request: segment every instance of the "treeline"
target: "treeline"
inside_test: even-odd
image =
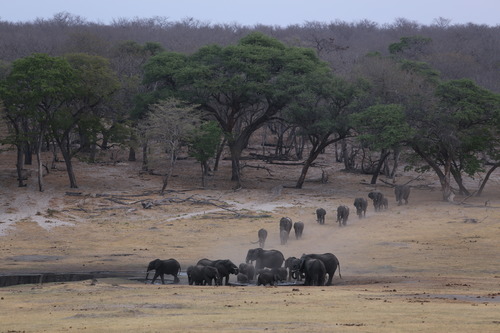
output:
[[[414,60],[426,62],[440,73],[443,79],[471,78],[479,85],[495,92],[500,92],[500,78],[498,74],[500,63],[500,25],[494,26],[471,24],[453,24],[449,19],[437,18],[432,25],[422,25],[410,20],[400,18],[389,24],[381,25],[368,20],[356,22],[335,21],[331,22],[309,22],[285,27],[261,25],[251,26],[244,26],[237,24],[209,24],[190,18],[180,21],[171,21],[163,17],[132,19],[118,19],[108,25],[88,21],[82,17],[63,12],[57,14],[51,19],[38,19],[32,22],[18,23],[0,21],[0,60],[8,63],[35,53],[44,53],[54,56],[59,56],[67,53],[82,52],[111,59],[117,57],[117,50],[125,41],[133,41],[139,44],[150,42],[159,43],[165,50],[189,54],[196,52],[202,46],[213,44],[224,46],[235,44],[239,40],[251,32],[258,31],[281,41],[287,45],[313,48],[321,59],[330,63],[336,74],[341,75],[348,74],[359,60],[369,52],[377,52],[383,55],[388,55],[388,45],[400,41],[401,37],[419,36],[430,38],[431,42],[407,55]]]
[[[215,169],[224,146],[230,151],[232,162],[232,179],[241,185],[240,160],[252,136],[261,128],[267,128],[277,143],[273,158],[294,158],[304,162],[296,187],[302,187],[309,168],[324,149],[335,144],[339,162],[343,162],[347,170],[361,169],[372,174],[374,184],[382,171],[393,177],[400,155],[404,152],[408,166],[420,171],[433,170],[440,180],[445,200],[452,200],[454,193],[470,194],[463,181],[463,176],[488,171],[477,192],[481,193],[490,175],[500,164],[500,104],[498,68],[499,28],[473,25],[457,26],[442,18],[428,28],[403,19],[382,27],[367,21],[350,24],[339,22],[327,24],[315,22],[283,28],[263,26],[209,25],[193,20],[170,22],[160,18],[115,22],[110,25],[95,24],[62,12],[52,19],[20,24],[0,22],[2,67],[0,74],[0,97],[4,106],[2,115],[10,129],[9,136],[2,141],[16,146],[19,185],[24,186],[23,167],[35,153],[39,167],[39,189],[43,190],[40,151],[58,148],[66,163],[71,187],[77,187],[70,159],[84,151],[92,162],[98,149],[105,150],[112,144],[124,144],[131,148],[130,160],[141,148],[144,170],[149,168],[148,153],[155,145],[168,154],[169,165],[164,175],[162,192],[166,187],[180,150],[184,147],[201,163],[203,176],[209,171],[208,161],[215,156]],[[388,158],[393,160],[392,171],[388,166]]]

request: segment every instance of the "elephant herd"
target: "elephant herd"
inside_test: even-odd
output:
[[[229,259],[212,260],[206,259],[199,260],[196,265],[189,266],[186,271],[189,285],[229,285],[230,274],[236,275],[237,282],[241,284],[254,283],[258,286],[275,285],[280,282],[303,281],[303,285],[313,286],[331,285],[334,274],[338,267],[340,276],[340,262],[333,253],[315,254],[303,254],[300,258],[290,257],[285,260],[283,253],[277,250],[265,250],[260,247],[248,250],[245,262],[237,266]],[[175,284],[180,282],[178,276],[181,270],[179,262],[175,259],[164,260],[156,259],[149,263],[146,276],[147,282],[150,270],[156,270],[151,282],[153,285],[158,276],[165,285],[164,275],[173,275]]]
[[[303,254],[300,258],[294,257],[289,257],[285,260],[284,254],[277,250],[264,250],[268,232],[263,228],[258,231],[258,239],[259,247],[248,250],[245,262],[237,266],[229,259],[210,260],[205,258],[200,260],[194,265],[188,267],[186,271],[189,285],[229,285],[230,274],[236,275],[238,283],[254,283],[258,285],[275,285],[280,282],[291,281],[304,281],[303,284],[312,286],[331,285],[334,274],[338,267],[340,276],[340,262],[333,253],[315,254]],[[173,275],[175,284],[180,282],[178,276],[182,268],[176,259],[159,260],[155,259],[149,263],[146,276],[147,281],[150,271],[155,271],[151,284],[159,277],[164,285],[164,275]],[[293,222],[289,217],[282,217],[279,222],[280,242],[283,246],[287,243],[291,229],[294,229],[296,239],[301,239],[304,228],[304,222]],[[373,191],[368,194],[368,198],[372,200],[375,211],[379,211],[388,208],[388,200],[381,192]],[[407,204],[411,188],[407,185],[396,185],[394,192],[398,205]],[[354,199],[354,207],[359,218],[365,217],[368,204],[367,199],[360,197]],[[349,215],[349,207],[342,205],[337,208],[337,221],[340,226],[346,225]],[[316,210],[317,221],[320,224],[325,224],[326,209],[320,208]]]
[[[368,192],[368,198],[372,200],[375,212],[388,208],[388,199],[380,192],[376,191]],[[403,204],[408,204],[408,200],[410,193],[410,186],[406,185],[396,185],[394,189],[396,200],[399,206]],[[353,205],[356,209],[356,213],[359,218],[365,217],[368,204],[368,200],[362,197],[355,198]],[[349,215],[349,207],[341,204],[337,209],[337,221],[339,226],[346,225]],[[326,211],[322,208],[316,209],[317,218],[317,222],[321,224],[325,224],[325,219]]]

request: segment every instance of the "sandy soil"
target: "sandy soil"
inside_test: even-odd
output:
[[[192,160],[180,161],[168,193],[163,196],[157,194],[162,182],[159,177],[141,173],[139,162],[90,165],[76,162],[75,167],[79,189],[70,189],[62,163],[45,177],[46,190],[42,193],[36,191],[34,171],[26,188],[17,188],[12,152],[2,152],[0,157],[0,270],[4,275],[54,273],[109,273],[112,277],[74,282],[18,285],[0,288],[0,332],[59,332],[76,331],[99,332],[184,332],[257,331],[270,330],[280,332],[443,332],[498,332],[500,328],[500,173],[495,174],[482,197],[455,198],[456,204],[442,202],[437,180],[430,174],[413,183],[409,206],[396,206],[391,186],[381,183],[376,186],[367,184],[369,176],[342,172],[327,153],[317,163],[329,172],[329,183],[320,184],[321,168],[313,168],[303,189],[291,189],[299,174],[299,167],[266,164],[255,161],[247,163],[270,169],[244,168],[243,188],[235,191],[229,179],[229,163],[225,161],[204,190],[200,186],[199,166]],[[184,270],[202,258],[230,259],[237,264],[243,262],[248,249],[256,247],[257,230],[263,227],[270,231],[266,247],[281,250],[286,257],[310,253],[333,252],[340,259],[342,278],[335,276],[331,287],[305,287],[301,285],[270,287],[243,286],[205,287],[188,286],[184,275],[179,284],[158,285],[144,284],[146,263],[156,258],[177,258]],[[370,204],[366,218],[358,219],[352,206],[355,196],[365,196],[373,188],[383,192],[390,200],[389,210],[376,213]],[[302,240],[291,239],[286,246],[279,243],[278,221],[283,215],[306,224]],[[341,203],[352,207],[347,227],[340,227],[335,222],[336,209]],[[315,211],[319,206],[327,210],[326,225],[315,223]],[[406,182],[415,175],[399,175],[398,183]],[[153,202],[153,208],[143,209],[144,202]],[[469,180],[473,188],[478,180]]]

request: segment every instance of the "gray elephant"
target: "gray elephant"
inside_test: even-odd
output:
[[[341,279],[340,269],[340,265],[339,261],[335,255],[331,253],[325,253],[323,254],[305,254],[300,258],[301,262],[302,262],[308,259],[318,259],[322,261],[325,267],[327,275],[329,276],[326,285],[331,285],[334,274],[338,266],[339,270],[339,276]],[[300,266],[294,268],[300,270]]]
[[[325,219],[326,213],[325,209],[321,208],[319,208],[316,210],[317,222],[320,224],[325,224]]]
[[[287,269],[283,267],[279,267],[277,268],[273,268],[272,267],[271,272],[274,273],[278,282],[284,282],[287,280],[288,274]]]
[[[363,198],[356,198],[354,202],[354,205],[356,209],[356,212],[359,218],[366,216],[366,212],[368,204],[367,200]]]
[[[383,197],[381,203],[381,207],[379,208],[382,208],[386,210],[387,208],[388,210],[388,199],[385,197]]]
[[[408,185],[396,185],[394,190],[395,190],[396,201],[398,202],[398,205],[402,205],[403,203],[403,199],[405,205],[408,204],[408,200],[410,193],[410,186]]]
[[[326,268],[322,260],[305,257],[301,262],[300,271],[304,273],[305,276],[304,285],[309,286],[323,286],[325,283],[326,272]]]
[[[225,278],[225,285],[229,285],[229,275],[232,274],[237,275],[239,272],[238,268],[232,261],[228,259],[222,260],[223,259],[215,260],[210,260],[205,258],[198,261],[197,265],[211,266],[217,268],[221,277],[221,280]]]
[[[268,234],[266,229],[262,228],[258,231],[259,246],[262,248],[264,248],[265,243]]]
[[[252,264],[246,263],[240,263],[239,267],[239,272],[245,274],[248,278],[250,280],[254,280],[255,276],[255,268]]]
[[[199,265],[194,266],[189,266],[187,270],[188,281],[189,285],[212,285],[212,281],[216,285],[222,285],[222,280],[219,271],[215,267],[209,266]]]
[[[173,275],[174,279],[174,283],[179,283],[178,275],[180,271],[180,263],[176,260],[171,258],[171,259],[164,260],[156,259],[150,262],[147,269],[146,280],[147,282],[148,278],[149,272],[154,269],[155,273],[151,283],[153,284],[159,275],[163,284],[165,284],[164,279],[164,275]]]
[[[282,245],[286,245],[289,237],[289,233],[286,230],[282,229],[280,231],[280,244]]]
[[[383,206],[384,195],[380,192],[376,191],[373,191],[368,194],[368,196],[371,200],[372,199],[375,211],[380,211]]]
[[[292,228],[293,222],[292,224],[292,220],[288,217],[282,217],[280,220],[280,226],[279,230],[286,230],[288,234],[289,234]]]
[[[266,285],[275,286],[278,281],[279,277],[270,270],[264,270],[259,273],[257,280],[257,286],[263,285],[266,286]]]
[[[239,274],[238,272],[237,278],[237,282],[240,283],[249,283],[250,279],[249,278],[246,274],[240,272]]]
[[[266,267],[270,268],[281,267],[284,261],[284,256],[280,251],[276,250],[265,250],[261,248],[257,248],[248,250],[245,263],[250,263],[256,260],[255,269],[258,270]]]
[[[292,279],[301,281],[303,276],[302,275],[299,270],[301,261],[299,258],[293,257],[288,257],[285,261],[285,268],[288,269],[288,282]]]
[[[302,238],[302,236],[304,228],[304,223],[302,222],[295,222],[293,225],[294,230],[295,234],[295,236],[297,240]]]
[[[339,224],[339,226],[346,225],[349,215],[349,209],[347,206],[343,205],[342,205],[337,208],[337,221]]]

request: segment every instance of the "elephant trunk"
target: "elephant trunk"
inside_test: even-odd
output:
[[[149,272],[150,271],[148,271],[145,278],[146,282],[148,280]]]

